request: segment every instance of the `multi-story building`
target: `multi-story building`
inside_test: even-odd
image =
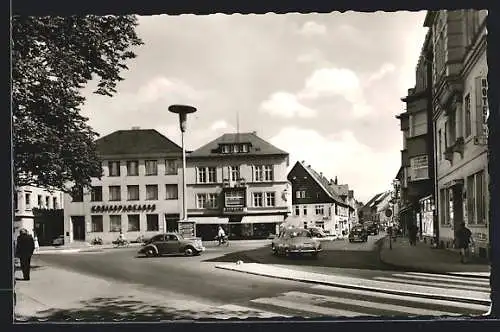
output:
[[[231,238],[265,238],[272,234],[277,234],[279,227],[290,213],[291,203],[290,195],[291,187],[287,179],[287,168],[289,164],[289,154],[277,148],[261,138],[254,133],[227,133],[207,144],[191,152],[187,157],[186,183],[187,187],[187,207],[189,220],[194,221],[196,234],[204,239],[213,239],[217,234],[217,229],[220,224]]]
[[[484,257],[489,256],[489,233],[488,206],[489,198],[488,177],[487,134],[488,101],[487,94],[486,27],[487,10],[444,10],[428,12],[424,25],[432,30],[433,42],[433,119],[435,130],[436,193],[438,205],[440,245],[452,248],[455,237],[455,233],[460,223],[465,222],[471,230],[476,244],[475,252]]]
[[[391,191],[384,191],[386,192],[379,193],[374,196],[358,211],[359,216],[359,220],[361,224],[368,221],[379,222],[380,220],[380,211],[379,206],[391,195]]]
[[[420,199],[434,194],[434,161],[432,111],[432,100],[431,96],[432,90],[432,33],[430,30],[426,36],[416,69],[416,86],[408,90],[408,95],[401,100],[406,103],[406,111],[395,117],[400,120],[400,125],[403,136],[403,148],[401,152],[401,170],[398,174],[401,185],[401,204],[399,214],[400,226],[405,232],[410,224],[416,224],[421,232],[423,228],[420,205]]]
[[[344,201],[334,189],[334,181],[329,180],[302,161],[295,164],[288,174],[288,179],[292,185],[292,214],[287,220],[287,225],[307,228],[308,227],[316,227],[324,229],[329,234],[340,236],[348,230],[349,226],[349,204]]]
[[[72,194],[65,195],[64,226],[66,243],[76,241],[91,241],[95,238],[101,238],[105,243],[116,239],[121,230],[128,240],[134,240],[140,236],[150,236],[159,232],[170,230],[176,230],[182,205],[180,198],[182,194],[182,185],[180,187],[182,148],[155,130],[134,128],[130,130],[119,130],[97,140],[96,145],[98,155],[102,162],[103,173],[101,179],[93,178],[90,191],[75,187]]]
[[[33,186],[25,186],[16,188],[13,197],[14,197],[14,213],[13,236],[18,237],[20,228],[25,228],[31,234],[37,237],[40,244],[50,243],[53,238],[63,234],[62,212],[63,206],[63,193],[60,191],[49,191],[46,189]]]

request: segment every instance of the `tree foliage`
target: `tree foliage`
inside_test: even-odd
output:
[[[120,75],[120,71],[128,69],[126,61],[135,57],[133,47],[143,44],[135,31],[138,19],[134,16],[89,16],[76,17],[13,17],[11,46],[12,54],[12,92],[14,177],[16,186],[32,185],[68,191],[65,185],[69,180],[78,186],[88,187],[92,177],[100,177],[102,172],[101,163],[95,150],[95,139],[99,136],[87,123],[88,119],[79,113],[85,99],[80,92],[92,78],[98,78],[97,94],[112,96],[116,91],[116,84],[123,79]]]

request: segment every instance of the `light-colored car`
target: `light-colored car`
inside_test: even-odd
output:
[[[143,254],[149,257],[171,254],[180,254],[182,253],[186,256],[198,255],[206,249],[203,247],[201,239],[197,238],[185,238],[181,235],[176,233],[157,234],[144,242],[142,247],[138,253]]]
[[[310,231],[302,228],[292,228],[285,230],[276,237],[272,242],[271,247],[273,254],[278,255],[283,255],[288,256],[294,254],[302,255],[303,254],[310,254],[316,258],[322,250],[321,244],[319,240],[313,237]]]
[[[308,228],[308,229],[313,237],[314,238],[319,240],[320,241],[332,241],[336,239],[337,238],[336,235],[331,235],[326,233],[322,228],[316,227],[311,227],[313,228]]]

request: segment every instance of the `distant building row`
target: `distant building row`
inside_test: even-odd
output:
[[[408,91],[408,96],[402,99],[407,105],[406,111],[398,116],[403,134],[403,148],[401,152],[401,167],[397,175],[397,186],[400,191],[400,222],[405,228],[411,223],[417,224],[422,235],[430,238],[443,247],[452,247],[459,224],[465,222],[471,230],[476,244],[476,252],[483,257],[488,255],[490,244],[488,212],[489,208],[487,141],[488,93],[486,51],[486,10],[442,10],[428,12],[424,25],[429,28],[416,70],[416,86]]]
[[[131,130],[120,130],[97,140],[97,151],[102,161],[103,175],[101,179],[92,179],[91,190],[74,187],[71,195],[58,192],[51,196],[42,189],[24,187],[17,190],[15,211],[17,220],[16,227],[24,227],[45,239],[64,234],[65,242],[90,241],[100,237],[105,243],[116,239],[119,231],[123,231],[130,240],[166,231],[177,231],[189,235],[194,233],[205,240],[214,238],[217,233],[217,228],[220,224],[232,238],[264,238],[271,234],[276,234],[284,222],[307,227],[318,226],[330,232],[340,234],[349,228],[349,218],[356,214],[350,203],[353,199],[353,192],[348,190],[347,186],[338,186],[338,195],[333,182],[325,186],[326,179],[301,163],[297,163],[288,175],[289,155],[252,133],[225,134],[194,151],[188,153],[186,172],[188,219],[195,223],[179,223],[182,206],[182,148],[156,131],[135,128]],[[60,217],[53,216],[53,222],[36,222],[39,204],[47,216],[47,208],[61,211]],[[43,199],[35,205],[32,199],[41,195]],[[306,173],[297,180],[299,169]],[[60,206],[55,205],[57,195]]]

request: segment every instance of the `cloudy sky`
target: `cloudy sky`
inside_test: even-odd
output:
[[[304,160],[319,172],[331,178],[338,176],[339,182],[349,184],[358,199],[365,202],[376,193],[386,190],[399,169],[402,140],[396,115],[403,111],[405,105],[399,100],[415,82],[415,67],[426,31],[422,26],[426,12],[366,13],[231,15],[198,16],[194,15],[140,17],[138,31],[145,44],[136,50],[137,58],[131,61],[127,72],[123,73],[124,81],[119,84],[117,95],[111,98],[92,94],[93,84],[84,91],[87,98],[83,111],[96,131],[104,135],[120,129],[129,129],[133,126],[156,129],[180,145],[180,136],[177,117],[167,111],[169,104],[187,103],[197,107],[199,111],[188,119],[187,149],[194,149],[226,132],[236,132],[238,113],[240,132],[257,131],[258,135],[290,153],[291,165],[298,160]]]

